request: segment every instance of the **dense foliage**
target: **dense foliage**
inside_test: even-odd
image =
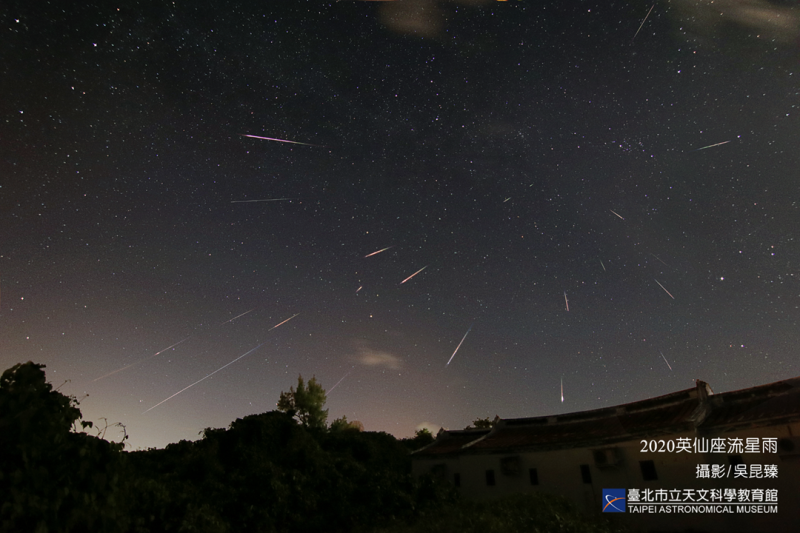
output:
[[[122,523],[126,510],[121,503],[123,461],[122,446],[82,433],[70,431],[81,418],[77,400],[55,391],[45,379],[44,366],[30,362],[7,369],[0,378],[0,531],[122,531]],[[82,422],[83,429],[92,426],[87,422]]]
[[[42,365],[27,363],[8,369],[0,380],[0,531],[60,532],[75,531],[216,531],[344,531],[363,530],[398,519],[408,520],[452,497],[450,490],[431,479],[414,479],[410,473],[410,459],[407,447],[389,434],[359,431],[361,424],[340,419],[330,431],[324,427],[324,391],[312,380],[291,391],[297,410],[263,413],[234,421],[228,429],[206,429],[200,441],[174,443],[163,449],[124,453],[121,446],[77,431],[81,416],[77,400],[57,392],[46,381]]]
[[[28,362],[9,369],[0,377],[0,531],[53,532],[298,532],[367,532],[389,527],[391,531],[611,531],[582,520],[559,500],[515,501],[488,505],[458,502],[452,487],[429,477],[412,477],[409,452],[434,441],[429,431],[419,430],[414,438],[400,441],[385,433],[363,432],[359,423],[338,419],[331,428],[297,417],[297,411],[264,413],[235,420],[228,429],[206,429],[198,442],[181,441],[161,449],[125,453],[122,446],[78,431],[81,416],[77,400],[55,391],[45,379],[43,366]],[[317,414],[325,404],[316,402]],[[80,422],[84,430],[92,424]]]
[[[325,427],[329,410],[323,409],[326,402],[326,392],[313,376],[306,385],[301,374],[298,379],[297,389],[290,387],[290,392],[281,392],[277,406],[279,411],[285,412],[296,418],[307,428],[321,429]]]
[[[202,440],[192,443],[184,441],[158,450],[129,453],[139,487],[134,492],[135,508],[147,511],[139,514],[136,525],[139,531],[344,531],[367,528],[400,518],[410,519],[426,508],[448,498],[446,488],[438,485],[431,479],[415,480],[410,474],[410,460],[406,449],[393,437],[384,433],[366,433],[352,430],[334,431],[314,431],[301,426],[287,413],[271,412],[235,420],[228,430],[207,429]]]

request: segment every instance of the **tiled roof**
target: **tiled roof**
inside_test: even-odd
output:
[[[631,413],[624,410],[624,406],[618,411],[599,418],[595,417],[587,420],[563,421],[558,417],[555,423],[547,424],[510,425],[499,423],[491,434],[468,447],[476,451],[488,451],[507,448],[560,448],[591,445],[596,445],[634,438],[638,435],[651,435],[690,430],[694,427],[687,420],[697,407],[698,403],[697,398],[688,398],[677,403],[658,408]]]
[[[784,381],[743,390],[714,395],[703,381],[698,381],[695,388],[619,406],[555,416],[514,419],[500,419],[491,430],[441,431],[435,442],[414,454],[419,457],[465,453],[489,453],[523,449],[538,450],[607,445],[644,436],[651,438],[663,434],[720,429],[731,427],[762,425],[793,419],[800,419],[800,377]]]
[[[459,453],[464,446],[489,433],[490,429],[481,429],[479,430],[441,431],[434,442],[423,448],[414,452],[414,454],[423,455],[437,455]]]
[[[760,425],[777,423],[781,421],[795,420],[800,418],[800,377],[771,384],[717,395],[710,398],[710,413],[701,424],[702,428],[725,426]]]

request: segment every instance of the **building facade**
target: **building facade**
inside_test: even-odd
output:
[[[604,489],[625,489],[624,513],[607,513],[607,517],[630,526],[634,531],[782,532],[800,531],[800,378],[715,395],[705,382],[697,381],[696,387],[663,396],[614,407],[562,415],[515,419],[496,419],[493,428],[439,432],[434,442],[411,455],[414,474],[432,473],[454,484],[465,498],[486,499],[517,493],[544,491],[567,497],[584,513],[599,514],[621,504],[603,493]]]

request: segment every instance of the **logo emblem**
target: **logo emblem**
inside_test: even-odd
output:
[[[622,513],[626,512],[626,489],[603,489],[603,504],[602,513]]]

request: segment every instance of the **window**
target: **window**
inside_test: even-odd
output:
[[[461,485],[460,473],[454,473],[454,484],[456,487],[460,487]]]
[[[580,469],[583,482],[583,483],[587,484],[591,484],[592,480],[591,473],[589,465],[580,465]]]
[[[512,456],[508,457],[505,457],[500,460],[501,466],[501,470],[504,475],[515,476],[521,473],[521,461],[519,456]]]
[[[600,449],[593,450],[594,465],[598,468],[609,468],[617,466],[621,461],[620,453],[618,448],[606,448]]]
[[[539,483],[538,477],[538,473],[536,468],[529,469],[530,484],[533,485],[538,485]]]
[[[658,479],[658,477],[655,466],[654,461],[650,460],[640,461],[640,467],[642,475],[643,480],[647,481],[656,480]]]
[[[485,474],[486,478],[486,482],[487,486],[494,486],[496,485],[495,478],[495,474],[494,470],[487,470]]]

